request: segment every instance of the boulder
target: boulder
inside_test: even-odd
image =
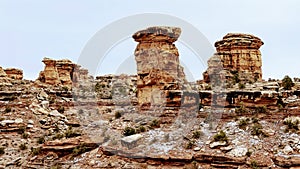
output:
[[[121,139],[121,142],[122,146],[127,147],[129,149],[131,149],[137,146],[137,142],[143,137],[141,134],[133,134],[135,135],[128,136]]]

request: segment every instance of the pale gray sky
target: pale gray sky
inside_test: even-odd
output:
[[[113,22],[127,16],[144,13],[159,13],[171,15],[180,18],[193,25],[207,37],[211,44],[220,39],[229,32],[235,32],[250,33],[259,37],[266,43],[261,48],[263,63],[263,78],[282,78],[287,74],[293,77],[299,77],[298,49],[300,46],[300,1],[296,0],[287,0],[283,1],[279,0],[228,0],[224,1],[216,0],[203,1],[197,0],[153,0],[149,1],[143,0],[109,0],[105,1],[93,0],[88,1],[78,0],[67,0],[63,1],[55,0],[46,0],[42,1],[34,0],[0,0],[0,53],[1,59],[0,66],[5,68],[10,67],[16,67],[24,70],[25,79],[36,79],[38,75],[39,71],[43,70],[44,65],[41,61],[44,56],[56,59],[67,58],[76,62],[82,50],[89,39],[99,30]],[[115,59],[112,61],[108,60],[101,65],[99,69],[101,73],[115,73],[126,59],[133,54],[136,43],[130,39],[125,41],[111,51],[107,56]],[[178,47],[183,61],[195,78],[199,79],[205,68],[203,64],[193,64],[188,61],[190,57],[195,57],[189,50],[178,43]]]

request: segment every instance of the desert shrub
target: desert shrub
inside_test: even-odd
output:
[[[238,124],[239,128],[242,129],[246,129],[246,127],[249,123],[249,119],[247,117],[246,119],[244,118],[240,120]]]
[[[0,155],[3,155],[5,152],[5,148],[4,147],[0,147]]]
[[[294,84],[291,78],[287,75],[282,79],[282,87],[286,90],[291,90],[291,89],[294,85]]]
[[[81,109],[79,109],[78,112],[78,114],[83,114],[85,112]]]
[[[246,113],[248,113],[248,109],[244,107],[246,106],[242,105],[240,107],[235,109],[235,113],[238,115],[242,115]]]
[[[297,120],[292,120],[292,118],[288,118],[284,120],[283,124],[287,126],[287,130],[299,130],[298,124],[299,126],[299,120],[295,119]]]
[[[25,131],[22,135],[22,138],[27,139],[29,136],[30,135],[26,132]]]
[[[61,139],[65,137],[65,135],[60,133],[56,133],[52,138],[52,140],[59,139]]]
[[[66,92],[70,89],[66,86],[63,86],[62,89],[62,90]]]
[[[83,153],[87,151],[87,148],[85,144],[81,143],[81,144],[75,147],[72,151],[73,156],[76,156]]]
[[[9,106],[8,105],[5,109],[5,113],[8,113],[12,111],[12,108]]]
[[[123,131],[123,135],[125,136],[129,136],[135,134],[136,134],[136,130],[134,128],[130,127],[125,127],[125,129]]]
[[[252,155],[252,151],[251,151],[248,149],[246,153],[246,156],[249,157]]]
[[[20,126],[18,132],[20,134],[21,134],[25,133],[26,129],[25,126]]]
[[[250,162],[250,167],[253,169],[259,169],[257,162],[254,160]]]
[[[22,150],[26,150],[27,148],[26,144],[24,143],[23,143],[19,145],[19,149]]]
[[[121,112],[120,111],[116,111],[115,114],[115,118],[118,119],[122,116]]]
[[[151,121],[150,126],[150,127],[155,128],[161,127],[160,126],[160,121],[156,119],[155,119]]]
[[[63,106],[61,106],[56,110],[60,113],[64,113],[65,109]]]
[[[186,149],[192,149],[194,147],[195,143],[195,141],[193,140],[189,140],[186,146]]]
[[[72,127],[69,127],[67,131],[66,131],[64,135],[65,135],[66,138],[76,137],[81,135],[81,133],[79,133],[79,132],[72,129]]]
[[[203,135],[202,131],[198,130],[197,130],[193,132],[192,136],[194,139],[198,139]]]
[[[244,89],[245,88],[245,84],[241,83],[238,84],[239,89]]]
[[[222,130],[220,131],[215,135],[214,135],[213,139],[215,140],[213,141],[226,141],[227,143],[228,139],[226,133]]]
[[[267,109],[266,106],[258,106],[256,107],[255,108],[254,113],[257,113],[255,114],[260,113],[267,113]]]
[[[43,144],[45,141],[45,136],[42,136],[38,138],[37,143],[39,144]]]
[[[252,135],[261,136],[267,136],[262,130],[262,125],[258,123],[257,123],[253,125],[252,128],[251,133]]]
[[[255,117],[252,118],[252,123],[258,123],[259,121],[259,119]]]
[[[41,147],[39,147],[35,148],[31,147],[31,154],[33,155],[37,155],[41,153]]]
[[[145,127],[141,125],[142,126],[140,126],[136,129],[136,133],[139,133],[147,131],[146,130],[146,128]]]

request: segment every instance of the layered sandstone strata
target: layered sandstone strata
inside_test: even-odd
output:
[[[56,60],[53,60],[48,58],[44,58],[42,62],[46,65],[45,66],[44,71],[40,72],[40,74],[38,80],[44,83],[52,85],[57,85],[61,84],[61,80],[60,82],[59,77],[58,71],[56,65]]]
[[[5,71],[5,72],[9,78],[18,80],[22,80],[23,78],[23,71],[19,69],[13,68],[8,68],[3,70]]]
[[[175,101],[175,106],[180,104],[180,96],[182,93],[173,90],[182,90],[182,84],[186,81],[185,76],[183,70],[179,63],[179,55],[178,50],[173,43],[177,40],[181,33],[181,29],[176,27],[152,27],[136,32],[133,36],[134,40],[139,43],[136,48],[135,53],[135,58],[137,65],[137,72],[138,76],[137,80],[138,96],[138,100],[140,105],[148,105],[167,104],[171,103]]]
[[[6,73],[0,65],[0,77],[7,77],[7,74]]]
[[[70,87],[72,86],[72,77],[75,65],[75,64],[70,61],[70,60],[65,59],[63,60],[59,60],[56,62],[57,72],[58,70],[59,79],[62,85]]]
[[[234,79],[235,82],[240,81],[250,82],[261,81],[262,79],[262,68],[261,70],[262,64],[261,53],[259,49],[264,43],[261,40],[261,39],[255,36],[247,34],[230,33],[224,36],[222,40],[216,42],[215,45],[217,52],[214,57],[219,59],[222,64],[223,74],[228,80]],[[204,81],[209,82],[210,80],[209,75],[213,74],[217,74],[219,70],[214,70],[214,62],[208,62],[208,70],[204,74]]]

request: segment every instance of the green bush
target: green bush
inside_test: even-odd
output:
[[[261,124],[254,124],[252,128],[251,133],[252,135],[261,136],[259,135],[264,135],[264,133],[263,133]]]
[[[18,134],[19,133],[20,134],[24,134],[26,130],[25,126],[19,126]]]
[[[253,169],[259,169],[257,162],[254,160],[252,162],[251,160],[250,167]]]
[[[156,119],[152,120],[152,122],[150,123],[150,127],[155,128],[159,128],[160,126],[160,121]]]
[[[78,146],[77,146],[72,150],[73,156],[76,156],[83,153],[87,151],[87,148],[85,144],[82,143]]]
[[[203,135],[202,131],[198,130],[194,131],[192,136],[194,139],[198,139]]]
[[[235,109],[235,113],[238,115],[242,115],[248,113],[248,109],[243,106],[245,105],[241,105],[240,107]]]
[[[39,137],[37,141],[38,144],[43,144],[45,141],[45,136],[41,136],[43,137]]]
[[[147,131],[146,130],[146,128],[145,127],[141,125],[142,126],[140,126],[136,129],[136,133],[139,133]]]
[[[187,149],[192,149],[194,147],[195,143],[195,141],[193,140],[191,140],[187,143],[186,148]]]
[[[26,132],[25,131],[22,135],[22,138],[27,139],[29,136],[30,135]]]
[[[282,79],[282,87],[286,90],[291,90],[291,89],[294,85],[294,84],[291,78],[287,75]]]
[[[73,127],[69,127],[67,131],[66,131],[64,135],[65,135],[66,138],[76,137],[81,135],[82,134],[77,131],[75,131],[71,128]]]
[[[27,148],[26,144],[24,143],[23,143],[19,145],[19,149],[22,150],[26,150]]]
[[[136,134],[136,130],[134,128],[130,127],[125,127],[125,129],[123,131],[123,135],[125,136],[129,136],[135,134]]]
[[[240,89],[244,89],[245,88],[245,84],[241,83],[238,84],[239,88]]]
[[[65,135],[60,133],[56,133],[58,134],[54,134],[56,135],[52,137],[52,140],[59,139],[61,139],[65,137]]]
[[[41,147],[39,147],[35,148],[31,147],[31,154],[35,156],[36,155],[40,154],[41,152]]]
[[[60,113],[64,113],[65,109],[63,106],[60,106],[57,111]]]
[[[246,119],[244,118],[240,120],[238,124],[238,125],[240,129],[244,129],[245,130],[247,125],[249,124],[249,120],[247,117]]]
[[[285,120],[284,120],[283,124],[287,126],[287,130],[297,130],[298,132],[299,128],[298,126],[299,122],[298,120],[291,121],[293,120],[289,118]]]
[[[5,148],[4,147],[0,147],[0,155],[3,155],[5,152]]]
[[[115,119],[119,119],[122,115],[120,111],[116,111],[115,114]]]
[[[8,106],[5,108],[5,113],[8,113],[12,111],[12,108]]]
[[[214,140],[215,141],[223,141],[228,142],[228,139],[225,132],[223,130],[219,131],[216,135],[215,134],[213,138]]]
[[[254,113],[257,113],[255,114],[260,113],[267,113],[267,109],[266,106],[257,106],[259,107],[255,107]]]

